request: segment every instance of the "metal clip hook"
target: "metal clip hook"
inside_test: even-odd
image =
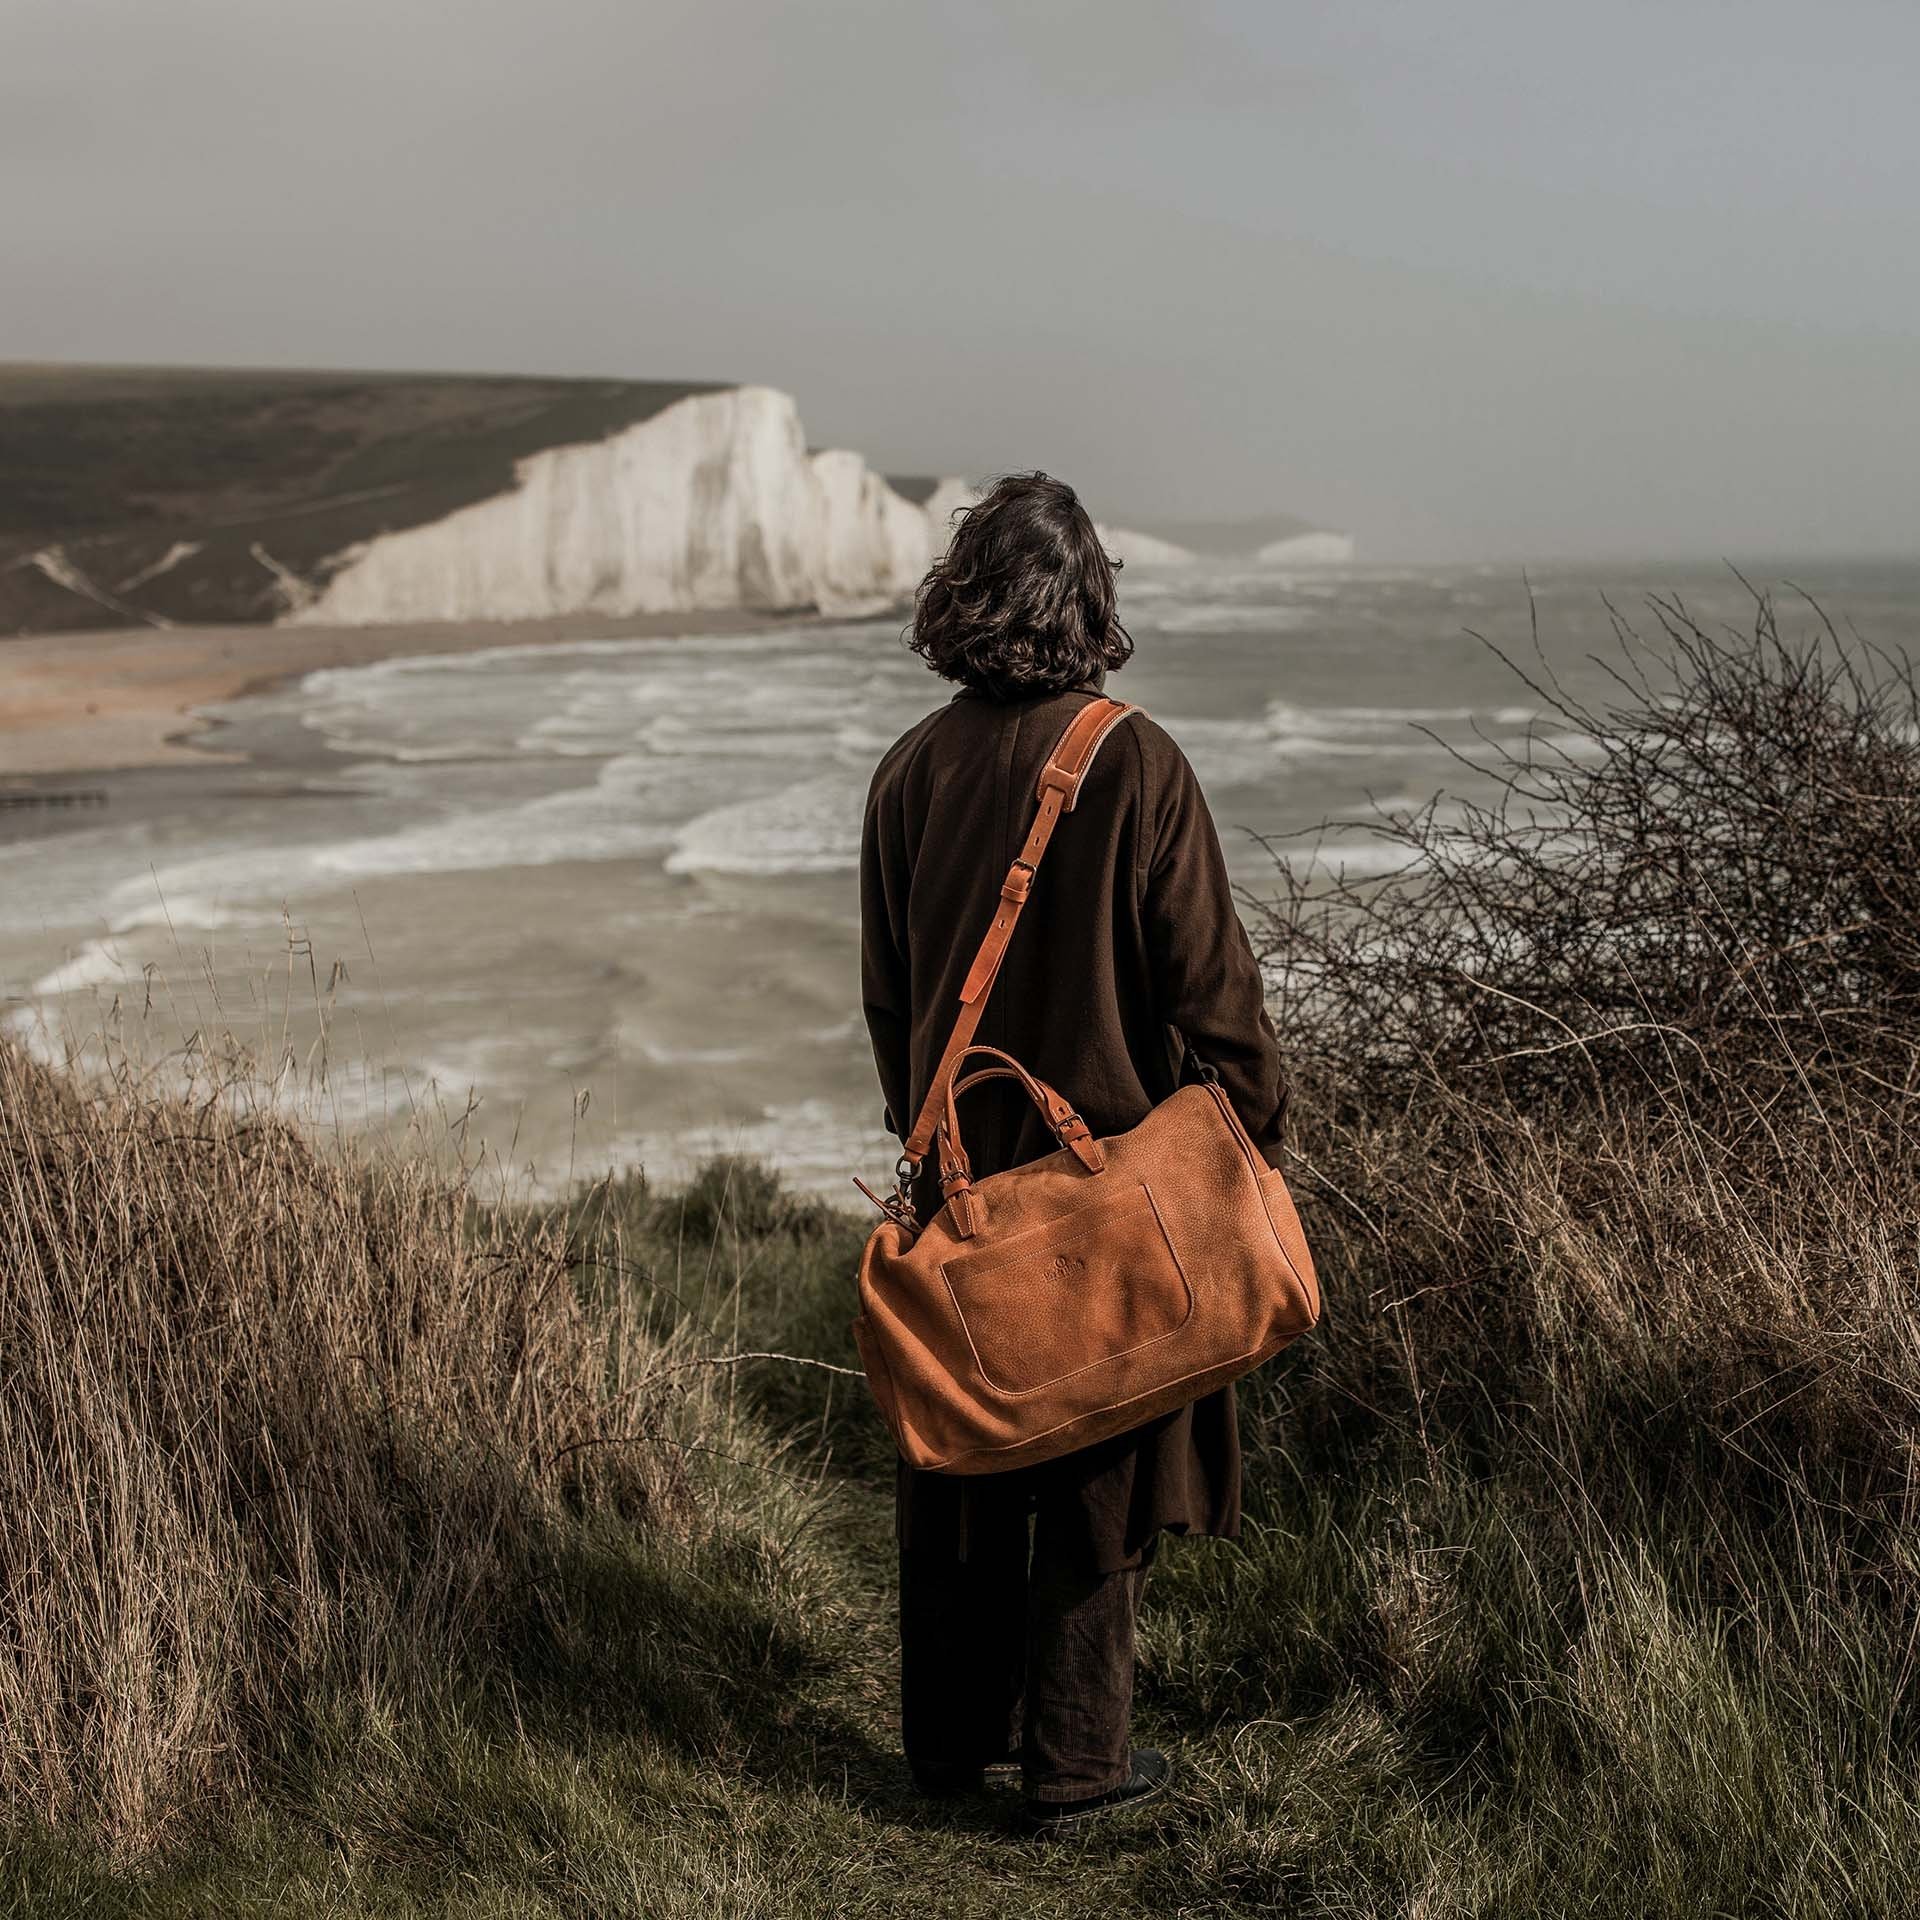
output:
[[[862,1194],[886,1217],[910,1232],[918,1233],[918,1222],[910,1201],[902,1193],[884,1197],[876,1193],[860,1176],[852,1176],[853,1182]]]

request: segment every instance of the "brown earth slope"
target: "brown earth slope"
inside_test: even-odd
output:
[[[516,461],[543,448],[606,438],[715,383],[212,369],[0,365],[0,634],[95,629],[112,624],[264,622],[284,610],[280,571],[323,578],[327,559],[359,540],[432,520],[511,486]]]

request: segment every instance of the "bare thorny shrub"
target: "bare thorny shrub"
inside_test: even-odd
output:
[[[1920,1401],[1920,1185],[1914,1156],[1920,1038],[1920,703],[1910,666],[1842,639],[1812,609],[1809,634],[1789,638],[1763,598],[1751,633],[1708,633],[1678,603],[1651,601],[1661,632],[1649,646],[1619,621],[1612,696],[1600,711],[1572,697],[1542,660],[1515,664],[1545,710],[1527,746],[1476,760],[1499,784],[1495,804],[1384,816],[1368,824],[1406,860],[1389,881],[1350,884],[1277,865],[1283,891],[1254,932],[1280,987],[1274,1013],[1297,1080],[1300,1170],[1329,1284],[1329,1336],[1299,1383],[1302,1415],[1385,1418],[1432,1449],[1525,1460],[1598,1530],[1633,1525],[1650,1498],[1683,1497],[1703,1516],[1779,1517],[1774,1542],[1820,1592],[1878,1592],[1896,1621],[1912,1621]],[[1729,1560],[1731,1597],[1756,1576]]]
[[[583,1305],[561,1233],[476,1206],[466,1184],[403,1158],[357,1166],[223,1084],[192,1098],[151,1093],[129,1069],[107,1085],[72,1082],[0,1044],[0,1808],[79,1824],[124,1847],[146,1844],[198,1803],[230,1793],[343,1700],[377,1708],[446,1683],[533,1609],[564,1612],[555,1544],[583,1511],[643,1518],[678,1497],[666,1451],[645,1444],[654,1397],[640,1336],[613,1301]]]

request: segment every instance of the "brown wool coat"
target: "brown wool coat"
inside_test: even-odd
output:
[[[1097,1137],[1129,1130],[1181,1082],[1187,1049],[1213,1066],[1257,1147],[1276,1165],[1286,1090],[1257,966],[1235,909],[1215,828],[1192,769],[1168,733],[1137,712],[1107,736],[1073,811],[1061,819],[1012,940],[976,1038],[1004,1049],[1074,1102]],[[1038,773],[1072,715],[1095,691],[1091,686],[1002,703],[965,689],[910,730],[885,754],[872,780],[863,823],[861,870],[863,1000],[891,1132],[909,1131],[956,1014],[960,987],[1031,820]],[[1102,1570],[1136,1565],[1160,1529],[1235,1537],[1240,1523],[1240,1452],[1231,1387],[1146,1427],[1052,1462],[1002,1475],[951,1476],[899,1467],[898,1520],[902,1544],[960,1553],[984,1502],[1046,1501]],[[1057,1144],[1022,1091],[1002,1080],[969,1092],[960,1120],[976,1179],[1053,1150]],[[924,1219],[942,1204],[929,1157],[914,1199]]]

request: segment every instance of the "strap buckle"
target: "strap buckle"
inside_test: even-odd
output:
[[[877,1193],[862,1179],[856,1175],[852,1182],[866,1198],[886,1217],[911,1234],[918,1234],[918,1220],[904,1188],[884,1197]]]
[[[1023,859],[1014,859],[1000,890],[1001,898],[1016,904],[1023,904],[1029,896],[1036,872],[1034,864]]]

